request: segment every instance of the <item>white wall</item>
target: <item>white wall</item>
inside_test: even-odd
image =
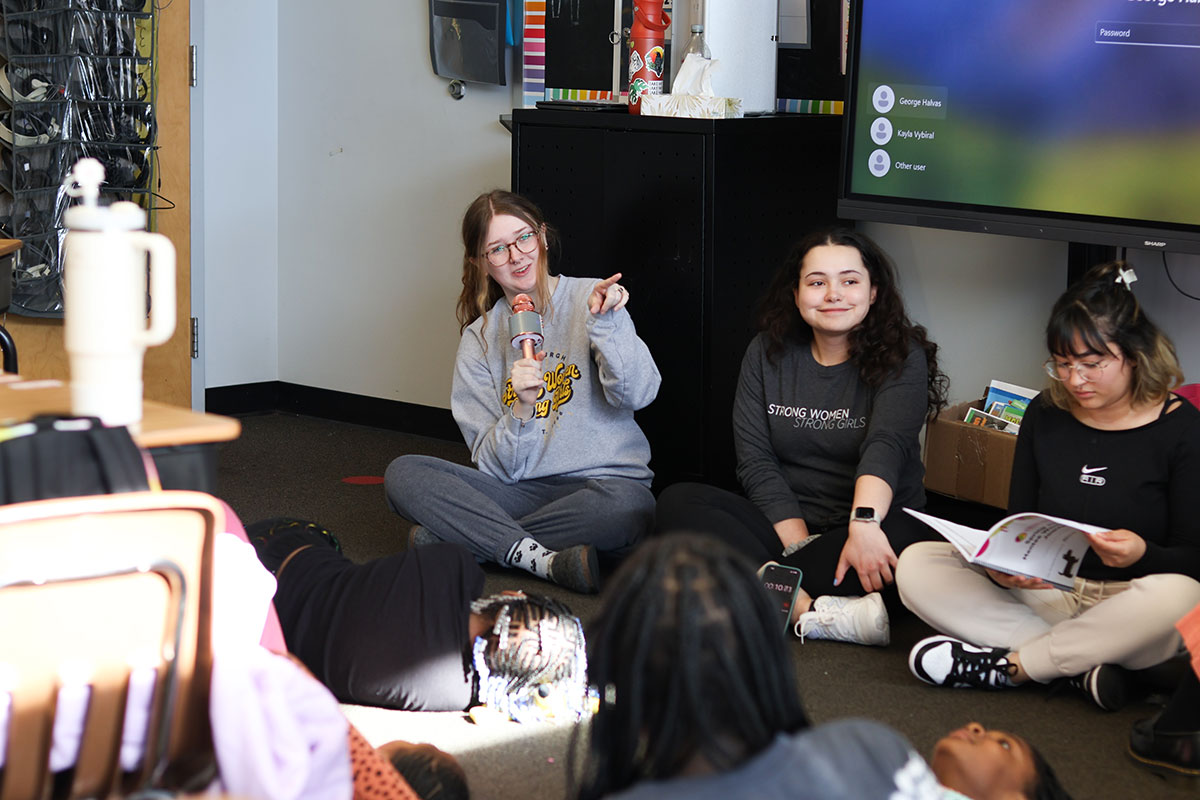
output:
[[[466,205],[482,190],[510,186],[510,135],[497,120],[513,106],[514,88],[469,84],[465,98],[456,102],[446,91],[449,81],[433,74],[429,56],[427,3],[366,0],[355,3],[352,17],[316,0],[288,0],[280,4],[279,159],[279,380],[445,409],[458,337],[454,308],[461,285],[460,221]]]
[[[1200,383],[1200,301],[1184,296],[1180,290],[1200,299],[1200,256],[1166,255],[1166,268],[1162,253],[1143,251],[1130,251],[1127,259],[1133,266],[1138,277],[1133,288],[1147,314],[1174,342],[1187,383]],[[1167,274],[1167,268],[1177,287],[1172,286]]]
[[[203,304],[200,328],[203,383],[206,388],[278,379],[278,158],[279,124],[276,87],[278,81],[277,0],[192,0],[193,41],[199,44],[197,88],[193,89],[193,272],[204,277]]]
[[[957,402],[981,397],[992,378],[1037,389],[1043,385],[1044,325],[1053,302],[1066,286],[1067,245],[1057,242],[868,223],[863,227],[895,260],[907,309],[912,320],[925,326],[939,348],[940,367],[951,378],[950,400]]]

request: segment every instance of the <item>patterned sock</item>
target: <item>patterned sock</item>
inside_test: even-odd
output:
[[[516,542],[510,549],[506,558],[506,565],[526,570],[534,575],[546,580],[549,576],[550,561],[557,552],[546,548],[531,537],[525,537]]]

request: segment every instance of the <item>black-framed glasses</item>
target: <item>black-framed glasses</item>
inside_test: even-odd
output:
[[[1113,359],[1105,359],[1101,361],[1081,361],[1072,363],[1058,360],[1054,358],[1048,358],[1044,364],[1044,370],[1052,379],[1064,382],[1070,379],[1070,375],[1073,369],[1083,381],[1093,381],[1097,379]]]
[[[510,248],[515,248],[519,253],[530,254],[537,249],[539,243],[537,231],[526,231],[511,242],[504,244],[499,244],[485,251],[484,255],[493,266],[502,266],[511,259]]]

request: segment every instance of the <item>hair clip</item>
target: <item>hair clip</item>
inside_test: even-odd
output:
[[[1133,268],[1118,268],[1118,275],[1115,280],[1115,283],[1124,284],[1126,288],[1132,291],[1132,283],[1138,280]]]

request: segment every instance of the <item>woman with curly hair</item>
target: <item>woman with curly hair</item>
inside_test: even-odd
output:
[[[918,432],[944,406],[947,380],[937,366],[937,347],[906,314],[890,260],[878,246],[862,233],[840,229],[812,234],[799,243],[772,282],[761,308],[760,331],[744,355],[733,412],[737,473],[745,496],[696,483],[670,486],[658,500],[658,531],[697,529],[718,536],[761,563],[773,560],[802,569],[803,580],[791,612],[797,636],[884,645],[890,637],[883,589],[892,597],[893,571],[899,553],[911,542],[931,538],[926,528],[898,509],[925,507]]]

